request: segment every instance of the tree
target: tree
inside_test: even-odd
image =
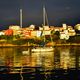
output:
[[[60,32],[59,31],[55,31],[54,35],[57,35],[59,37],[60,36]]]
[[[60,32],[58,31],[51,31],[51,34],[53,41],[59,40],[60,38]]]

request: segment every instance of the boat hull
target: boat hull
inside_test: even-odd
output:
[[[51,47],[45,47],[41,48],[43,47],[37,47],[39,48],[34,48],[30,51],[35,52],[48,52],[53,51],[53,48]]]

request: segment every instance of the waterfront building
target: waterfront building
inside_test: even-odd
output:
[[[59,31],[63,31],[65,29],[62,27],[50,27],[50,30]]]
[[[19,35],[21,32],[20,28],[21,30],[20,26],[14,25],[10,25],[9,28],[10,29],[14,30],[13,31],[13,35]]]
[[[4,33],[6,34],[4,35],[11,36],[13,35],[13,30],[11,29],[7,29],[7,31],[6,29]]]
[[[67,39],[65,40],[69,39],[70,36],[75,36],[76,34],[76,33],[72,26],[68,26],[65,24],[63,24],[63,27],[61,31],[60,29],[60,39]]]
[[[39,27],[39,30],[43,30],[43,28],[41,27]]]
[[[43,29],[46,30],[50,30],[49,26],[43,26]]]
[[[69,36],[75,36],[76,34],[75,28],[74,30],[72,26],[68,26],[68,28],[67,28]]]
[[[24,39],[32,37],[31,36],[31,30],[28,30],[25,28],[21,30],[21,35],[20,33],[21,38],[25,38]]]
[[[66,32],[60,32],[60,39],[64,39],[67,40],[69,39],[69,35],[67,34],[64,33]]]
[[[15,25],[11,25],[10,24],[9,29],[16,30],[20,30],[20,26]]]
[[[35,28],[35,24],[34,26],[33,24],[29,26],[30,31],[31,30],[34,30]]]
[[[24,30],[22,34],[24,34],[26,36],[31,36],[31,31],[29,30]]]
[[[33,30],[35,31],[31,31],[31,37],[40,37],[41,35],[41,30]]]
[[[73,29],[73,27],[71,26],[67,26],[68,31]]]
[[[46,35],[51,35],[51,30],[44,30],[46,31],[38,30],[33,30],[35,31],[31,31],[31,37],[38,37]]]
[[[76,34],[75,30],[69,30],[68,34],[70,35],[68,36],[75,36]]]
[[[54,31],[59,31],[59,28],[61,27],[56,27],[55,26]]]
[[[67,35],[68,34],[68,30],[64,30],[63,32]]]
[[[75,25],[75,29],[80,30],[80,24],[76,24],[78,25]]]
[[[0,37],[2,35],[6,35],[5,34],[2,30],[0,33]]]
[[[67,29],[67,25],[66,24],[62,24],[65,31]]]
[[[51,30],[47,30],[43,31],[43,34],[41,35],[51,35]]]

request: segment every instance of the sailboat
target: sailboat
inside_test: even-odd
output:
[[[34,48],[33,47],[31,51],[34,52],[49,52],[54,50],[54,48],[52,47],[46,47],[45,45],[42,47],[38,47]],[[44,27],[45,27],[45,19],[47,16],[46,15],[46,11],[44,6],[43,8],[43,31],[45,31]],[[45,32],[44,33],[44,44],[45,42]],[[48,21],[47,20],[47,22],[48,22]]]

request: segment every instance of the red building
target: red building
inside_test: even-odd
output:
[[[11,36],[12,34],[13,36],[13,30],[11,29],[7,29],[9,30],[5,30],[5,35]]]

